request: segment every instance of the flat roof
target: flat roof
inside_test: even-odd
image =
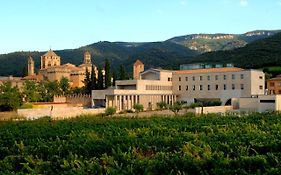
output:
[[[178,74],[190,74],[205,73],[214,73],[227,72],[231,72],[242,71],[245,69],[234,67],[224,67],[220,68],[207,68],[201,69],[187,70],[183,70],[173,71],[173,73]]]

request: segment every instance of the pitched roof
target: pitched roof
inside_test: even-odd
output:
[[[43,55],[43,56],[48,57],[58,57],[58,56],[54,51],[50,49],[50,50]]]
[[[173,71],[173,73],[178,74],[189,74],[204,73],[213,73],[228,72],[232,72],[241,71],[245,69],[234,67],[223,67],[221,68],[208,68],[202,69],[186,70],[181,70]]]
[[[281,75],[277,75],[277,76],[266,81],[281,81]]]
[[[139,59],[135,61],[137,62],[134,63],[134,66],[139,65],[144,65]]]

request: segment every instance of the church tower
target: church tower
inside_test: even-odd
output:
[[[86,51],[84,54],[84,59],[83,63],[86,64],[91,64],[91,55],[89,51]]]
[[[30,55],[28,58],[28,76],[36,75],[34,73],[34,61],[32,57]]]
[[[138,60],[134,63],[133,70],[133,76],[135,80],[139,80],[140,78],[140,73],[144,71],[144,64],[139,60]]]
[[[50,67],[60,66],[61,62],[61,58],[57,55],[50,49],[47,53],[42,56],[41,57],[41,69],[44,69]]]

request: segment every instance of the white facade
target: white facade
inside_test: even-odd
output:
[[[173,73],[173,93],[178,96],[178,100],[185,101],[190,104],[196,100],[204,100],[209,99],[220,100],[223,104],[230,103],[232,98],[249,97],[253,95],[259,95],[264,94],[264,82],[265,80],[263,71],[253,70],[245,70],[237,68],[212,68],[207,71],[209,69],[202,69],[205,71],[190,70],[192,71],[178,71]]]
[[[260,95],[264,94],[264,82],[265,80],[263,71],[253,70],[245,70],[233,67],[226,67],[222,68],[211,68],[207,69],[185,70],[171,71],[173,70],[150,69],[141,73],[140,76],[140,80],[130,80],[116,81],[116,87],[111,88],[104,90],[92,90],[93,106],[116,107],[118,111],[129,109],[132,109],[134,104],[139,103],[143,105],[145,109],[155,109],[157,103],[163,101],[169,104],[173,104],[176,101],[185,101],[188,103],[193,103],[196,99],[211,100],[220,100],[224,106],[228,101],[231,105],[232,98],[249,97],[253,95]]]

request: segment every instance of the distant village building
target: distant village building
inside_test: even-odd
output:
[[[277,75],[276,77],[271,79],[267,80],[267,88],[268,94],[281,94],[281,75]]]

